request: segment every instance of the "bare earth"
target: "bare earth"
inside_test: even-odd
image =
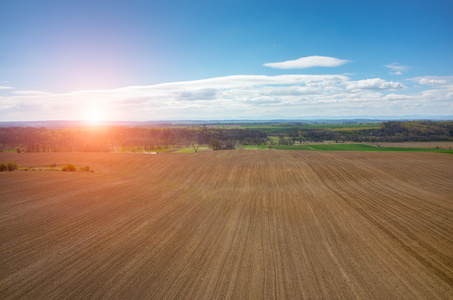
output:
[[[369,143],[367,144],[374,145],[379,145],[383,147],[394,147],[413,148],[417,148],[438,149],[453,149],[453,142],[449,141],[435,141],[433,142],[398,142],[392,143],[394,142],[373,143]]]
[[[32,298],[179,299],[302,299],[352,299],[453,299],[453,155],[436,153],[319,152],[299,151],[211,151],[192,154],[164,154],[156,155],[104,153],[42,153],[32,154],[0,153],[0,162],[14,160],[21,166],[45,166],[55,162],[60,165],[70,162],[78,166],[88,165],[98,173],[69,173],[48,171],[0,173],[0,299]]]

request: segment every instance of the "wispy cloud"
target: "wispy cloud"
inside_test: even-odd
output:
[[[24,91],[16,91],[12,92],[15,94],[22,95],[47,95],[51,93],[49,93],[44,91],[38,90],[28,90]]]
[[[447,83],[447,81],[446,80],[430,79],[421,79],[419,82],[420,84],[425,85],[443,85]]]
[[[388,74],[397,75],[402,75],[405,71],[409,70],[409,67],[407,66],[402,66],[397,63],[391,63],[383,66],[392,70],[393,71]]]
[[[201,89],[194,91],[185,91],[180,93],[179,96],[181,99],[188,100],[195,100],[193,101],[200,100],[212,100],[216,98],[217,90],[212,88],[207,88],[205,89]]]
[[[78,91],[62,94],[41,94],[21,93],[5,97],[0,96],[0,119],[7,120],[84,119],[87,112],[95,108],[103,112],[106,119],[117,120],[209,119],[280,118],[323,117],[370,115],[370,111],[379,116],[413,114],[428,114],[435,115],[450,114],[453,110],[453,85],[443,85],[410,94],[402,83],[376,78],[353,81],[346,75],[293,75],[276,76],[256,75],[238,75],[144,86],[133,86],[109,90],[92,90]],[[445,78],[433,78],[427,77],[414,80],[444,80],[450,82]]]
[[[13,89],[13,87],[7,86],[0,86],[0,90]]]
[[[350,90],[359,89],[366,89],[387,90],[391,90],[402,89],[406,88],[404,85],[399,82],[387,81],[384,80],[380,78],[376,78],[372,79],[368,79],[356,81],[353,81],[347,84],[346,88]]]
[[[271,63],[265,63],[264,66],[279,69],[302,69],[316,67],[335,67],[340,66],[351,61],[348,60],[344,60],[332,57],[320,56],[311,56],[307,57],[303,57],[295,60],[290,60],[281,62]]]
[[[438,86],[443,85],[449,84],[453,84],[453,76],[424,76],[420,77],[417,77],[409,79],[410,80],[422,85]]]

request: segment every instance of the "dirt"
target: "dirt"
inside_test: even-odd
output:
[[[417,148],[438,149],[447,149],[445,150],[453,149],[453,142],[449,141],[436,141],[432,142],[394,142],[396,143],[391,142],[387,142],[379,143],[381,142],[372,143],[368,143],[366,144],[375,145],[379,145],[382,147],[392,147],[413,148]]]
[[[21,166],[47,166],[54,162],[58,165],[69,163],[94,169],[96,173],[40,172],[0,172],[0,299],[32,298],[179,299],[278,299],[448,299],[453,297],[453,155],[437,153],[316,152],[304,151],[249,151],[215,151],[187,154],[144,155],[137,153],[0,153],[0,161],[15,161]]]

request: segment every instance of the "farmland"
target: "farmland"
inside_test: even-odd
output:
[[[447,149],[429,148],[411,148],[409,143],[397,143],[398,147],[391,147],[394,146],[390,143],[386,144],[386,147],[377,147],[373,145],[361,144],[355,144],[315,143],[313,144],[291,145],[280,145],[272,146],[271,145],[272,149],[283,150],[298,150],[321,151],[353,151],[376,152],[431,152],[446,153],[453,154],[453,150],[451,150],[451,146],[447,151]],[[254,145],[252,146],[244,146],[244,149],[248,149],[255,150],[262,149],[260,150],[268,149],[268,145]],[[429,143],[423,143],[425,145]]]
[[[255,298],[326,299],[351,298],[374,299],[445,299],[453,296],[453,155],[440,153],[321,151],[278,151],[238,150],[150,155],[139,153],[80,153],[76,152],[0,153],[0,161],[15,161],[20,166],[46,166],[53,162],[60,165],[90,166],[96,173],[78,172],[17,171],[0,173],[0,299],[32,298],[61,298],[234,299]]]

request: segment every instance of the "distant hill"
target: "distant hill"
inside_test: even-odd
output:
[[[377,118],[353,118],[331,119],[285,119],[263,120],[171,120],[149,121],[108,121],[102,122],[99,126],[134,126],[157,127],[171,127],[197,125],[220,125],[243,124],[266,124],[289,123],[365,123],[393,121],[406,121],[419,120],[440,121],[453,120],[453,116],[442,117],[422,118],[418,116],[396,118],[381,117]],[[83,127],[92,127],[89,122],[81,120],[51,120],[47,121],[20,121],[0,122],[0,127],[31,127],[60,128]]]

